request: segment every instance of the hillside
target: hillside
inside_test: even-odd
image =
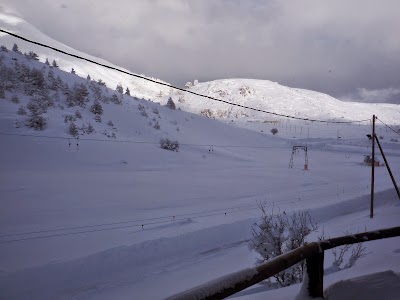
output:
[[[106,69],[88,62],[56,52],[52,50],[22,41],[3,33],[0,33],[0,43],[10,49],[11,49],[14,43],[18,44],[21,51],[26,52],[33,51],[39,55],[40,61],[44,62],[46,58],[51,62],[55,59],[62,70],[69,72],[73,68],[79,76],[86,78],[88,74],[94,80],[103,80],[107,86],[113,89],[120,83],[124,88],[129,87],[131,94],[139,98],[152,98],[157,95],[169,93],[169,88],[146,81],[115,71]],[[76,50],[45,35],[32,25],[21,18],[12,14],[0,6],[0,28],[28,38],[37,42],[45,44],[75,55],[84,57],[112,67],[117,67],[109,62]]]
[[[372,104],[348,102],[344,102],[322,93],[283,86],[277,83],[266,80],[240,79],[222,79],[203,83],[187,84],[188,90],[201,94],[239,104],[280,114],[303,118],[338,121],[353,121],[371,119],[373,114],[384,117],[387,123],[400,124],[400,105],[390,104]],[[229,106],[223,103],[180,92],[176,92],[172,98],[179,103],[179,107],[190,112],[202,114],[208,117],[230,121],[237,121],[244,120],[256,122],[273,121],[285,122],[286,119],[237,107]]]

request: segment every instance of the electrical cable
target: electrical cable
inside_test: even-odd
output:
[[[377,119],[388,128],[391,130],[395,133],[399,135],[400,135],[400,133],[388,125],[378,118],[376,116],[376,120]]]
[[[0,235],[0,238],[24,235],[44,233],[80,229],[98,227],[115,225],[131,223],[137,223],[141,222],[140,225],[147,225],[152,223],[142,223],[142,222],[158,220],[163,219],[173,219],[166,222],[172,222],[176,220],[172,218],[180,218],[184,217],[186,218],[190,217],[193,218],[197,215],[201,215],[205,213],[215,212],[219,212],[221,211],[225,212],[240,211],[241,208],[256,208],[258,205],[250,205],[248,206],[241,206],[221,209],[215,210],[209,210],[198,212],[182,214],[172,215],[160,217],[142,219],[105,223],[87,225],[72,227],[68,227],[53,229],[42,230],[27,232]],[[133,226],[138,224],[132,224]]]
[[[262,149],[280,149],[283,147],[269,146],[255,146],[233,145],[226,145],[204,144],[199,144],[181,143],[178,145],[183,146],[206,147],[211,147],[209,146],[220,148],[241,148]],[[142,141],[122,140],[114,140],[110,139],[110,140],[90,138],[80,138],[77,140],[82,141],[102,142],[119,143],[145,144],[159,145],[159,143],[153,142]],[[77,139],[74,137],[52,136],[40,135],[20,134],[14,133],[8,133],[0,132],[0,135],[13,136],[26,137],[43,138],[52,139],[73,140]]]
[[[73,235],[88,233],[99,232],[112,230],[128,228],[137,227],[142,227],[142,229],[131,233],[136,233],[144,231],[144,226],[160,224],[167,223],[171,223],[179,221],[184,221],[189,218],[183,218],[179,219],[164,221],[155,222],[138,225],[137,224],[133,225],[129,225],[113,227],[109,228],[104,228],[89,230],[74,232],[61,233],[57,234],[50,235],[46,235],[16,239],[10,240],[6,240],[0,241],[0,244],[10,243],[15,242],[31,240],[48,238]],[[192,219],[196,219],[213,216],[225,214],[226,213],[214,213],[212,214],[204,215],[191,218]],[[237,210],[229,213],[233,213],[258,209],[258,207],[254,208],[249,208],[241,210]]]

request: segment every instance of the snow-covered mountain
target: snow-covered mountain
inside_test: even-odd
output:
[[[39,55],[40,61],[44,62],[47,58],[50,62],[56,60],[62,70],[69,72],[73,68],[79,76],[86,78],[87,75],[96,80],[100,79],[106,83],[108,87],[114,89],[120,83],[124,88],[129,87],[132,95],[141,98],[152,98],[160,94],[164,95],[170,93],[170,88],[137,78],[93,64],[83,60],[62,54],[46,48],[23,41],[4,33],[0,33],[0,43],[10,49],[16,42],[22,52],[26,52],[33,51]],[[11,13],[0,6],[0,28],[43,44],[45,44],[72,54],[90,59],[109,66],[114,67],[130,72],[128,70],[118,67],[107,61],[76,50],[45,35],[34,26],[23,19]]]
[[[283,86],[277,83],[266,80],[238,79],[224,79],[209,82],[190,84],[189,90],[212,97],[280,114],[315,119],[343,121],[352,121],[366,119],[371,119],[373,114],[380,116],[386,123],[395,124],[400,124],[400,105],[392,104],[375,104],[344,102],[322,93]],[[194,113],[217,119],[238,121],[235,125],[244,126],[243,122],[283,121],[286,119],[238,107],[230,106],[226,104],[172,89],[168,87],[140,79],[87,62],[76,58],[61,54],[50,49],[24,42],[6,34],[0,32],[0,43],[10,49],[16,42],[22,52],[33,51],[39,55],[39,59],[44,62],[46,58],[50,61],[56,60],[61,69],[69,72],[73,67],[78,76],[85,77],[89,74],[93,80],[102,79],[112,90],[119,84],[130,89],[132,95],[139,98],[155,98],[163,104],[167,101],[169,93],[179,108]],[[127,71],[104,60],[90,56],[65,45],[45,35],[32,25],[21,18],[0,7],[0,27],[6,30],[76,55],[85,57],[98,62]],[[251,124],[247,124],[249,129],[255,129]]]
[[[341,121],[351,121],[371,119],[373,114],[377,115],[390,124],[400,124],[400,105],[392,104],[372,104],[348,102],[344,102],[325,94],[313,91],[288,87],[266,80],[238,79],[224,79],[201,83],[187,84],[189,90],[201,94],[231,102],[275,113],[305,118]],[[244,119],[248,121],[282,121],[286,119],[234,106],[178,91],[174,93],[173,97],[182,109],[195,113],[199,113],[211,118],[230,120]]]

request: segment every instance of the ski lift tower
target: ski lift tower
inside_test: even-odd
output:
[[[294,155],[299,151],[297,150],[303,150],[305,154],[305,157],[304,170],[308,170],[308,151],[307,146],[293,146],[291,157],[289,164],[289,168],[293,168]]]

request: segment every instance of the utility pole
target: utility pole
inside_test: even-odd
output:
[[[374,181],[375,153],[375,115],[373,115],[372,126],[372,161],[371,168],[372,166],[371,173],[371,194],[370,213],[370,218],[373,218],[374,211]]]

